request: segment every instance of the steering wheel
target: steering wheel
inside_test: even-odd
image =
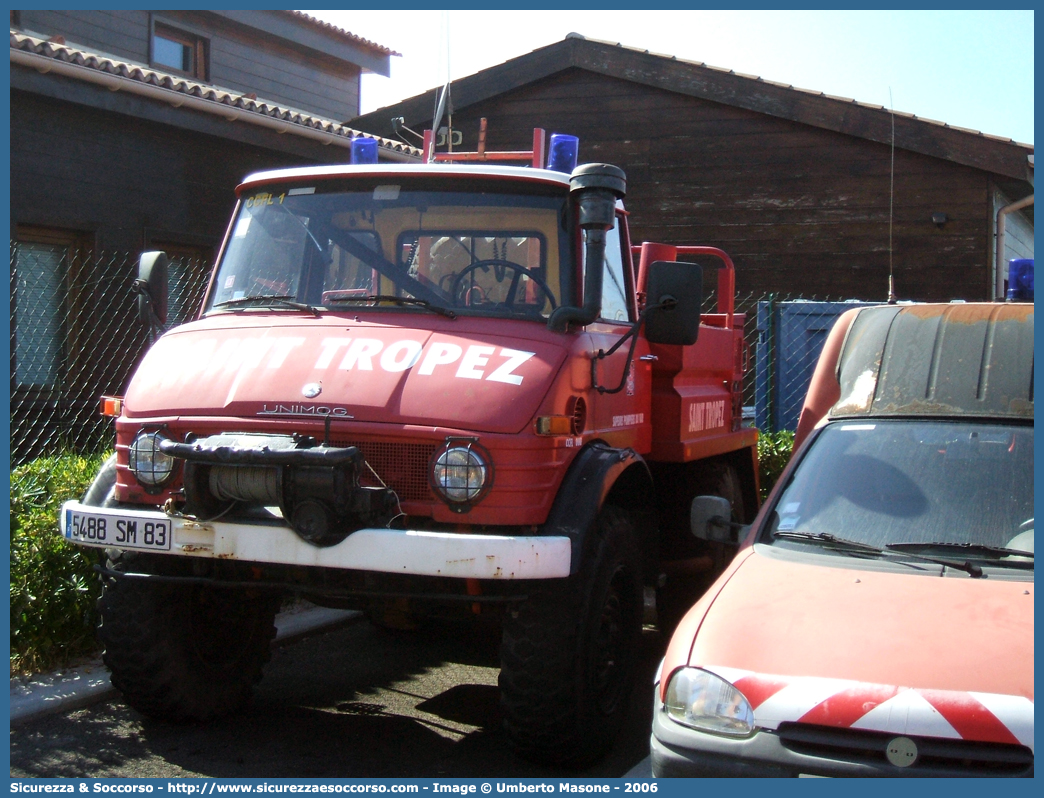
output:
[[[531,270],[519,264],[505,259],[494,258],[476,261],[461,271],[452,283],[451,294],[456,304],[461,304],[460,299],[467,305],[470,291],[461,298],[460,291],[465,277],[471,273],[480,269],[487,273],[490,266],[511,269],[514,273],[503,304],[509,306],[515,305],[515,297],[522,275],[524,275],[535,284],[550,301],[552,310],[557,307],[553,293],[546,283]]]

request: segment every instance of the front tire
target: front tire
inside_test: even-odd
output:
[[[732,510],[731,521],[744,522],[746,517],[741,479],[733,465],[720,462],[694,463],[685,489],[684,521],[685,531],[675,545],[682,557],[706,554],[714,560],[710,570],[687,577],[668,578],[667,583],[656,591],[657,625],[664,636],[669,637],[687,612],[718,576],[735,554],[736,546],[702,541],[692,536],[688,528],[689,522],[688,509],[694,497],[702,495],[720,496],[729,500]]]
[[[244,589],[153,582],[133,579],[107,579],[103,596],[98,603],[101,620],[97,633],[104,646],[103,660],[111,672],[111,680],[130,706],[150,717],[175,721],[206,721],[234,711],[245,705],[270,655],[270,644],[275,635],[274,617],[279,605],[278,596]],[[122,561],[109,567],[127,568]]]
[[[642,626],[643,590],[634,524],[629,515],[617,507],[606,506],[598,517],[594,554],[575,576],[538,587],[521,606],[504,618],[499,685],[506,732],[514,749],[527,759],[550,764],[580,764],[597,758],[611,747],[626,711],[636,663]]]
[[[116,505],[115,493],[116,475],[117,477],[116,455],[114,454],[105,460],[91,484],[81,499],[81,503],[88,506],[111,507]]]

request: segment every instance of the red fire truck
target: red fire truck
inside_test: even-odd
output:
[[[81,501],[65,504],[60,525],[67,540],[107,550],[99,632],[114,685],[143,714],[172,719],[206,719],[238,708],[261,676],[280,600],[289,591],[320,605],[362,609],[378,625],[413,625],[438,614],[493,619],[502,625],[501,701],[508,737],[521,754],[542,761],[590,760],[610,746],[626,705],[647,601],[657,590],[661,625],[686,608],[732,556],[726,546],[696,540],[689,532],[690,499],[701,492],[728,497],[737,523],[757,511],[756,431],[741,427],[744,316],[733,312],[734,265],[720,249],[630,242],[621,169],[552,154],[546,169],[542,130],[528,153],[440,153],[415,166],[362,163],[263,172],[245,180],[198,318],[157,337],[121,397],[103,398],[103,411],[115,418],[116,452]],[[141,314],[158,329],[166,318],[166,256],[146,252],[138,270]],[[717,268],[717,313],[702,313],[702,267],[678,257],[709,258]],[[523,157],[528,166],[496,165]]]

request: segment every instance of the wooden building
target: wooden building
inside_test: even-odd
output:
[[[257,170],[349,160],[351,139],[365,134],[340,122],[359,113],[359,75],[365,71],[388,75],[393,51],[295,11],[11,11],[10,163],[12,452],[16,460],[47,450],[77,448],[109,424],[97,425],[97,395],[120,390],[146,343],[144,332],[136,322],[131,287],[140,251],[163,248],[173,257],[171,277],[172,322],[184,321],[196,311],[204,281],[234,206],[234,188],[247,175]],[[417,160],[417,150],[398,141],[378,138],[379,159],[389,161]]]
[[[605,161],[624,167],[628,177],[628,203],[635,239],[719,246],[733,255],[740,292],[886,300],[890,262],[899,298],[921,300],[984,299],[993,295],[996,212],[1016,201],[1033,199],[1033,147],[843,98],[832,97],[705,65],[572,35],[566,39],[452,83],[453,128],[464,135],[459,149],[475,149],[480,117],[487,117],[489,149],[528,149],[534,127],[580,136],[580,161]],[[413,131],[431,127],[435,90],[349,121],[378,135],[393,135],[390,119],[400,116]],[[1002,260],[1033,255],[1033,206],[1006,215],[1007,233]]]
[[[260,169],[348,160],[350,139],[363,134],[339,123],[359,113],[359,76],[364,70],[389,75],[392,51],[300,13],[284,11],[63,11],[12,11],[11,46],[11,155],[12,221],[16,228],[47,228],[99,249],[137,251],[162,244],[189,248],[209,257],[220,240],[234,201],[233,189],[244,176]],[[383,160],[413,160],[416,151],[400,142],[380,139],[379,150]]]

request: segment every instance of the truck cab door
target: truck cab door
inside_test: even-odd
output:
[[[630,350],[629,342],[596,363],[597,384],[613,390],[623,382],[623,388],[615,393],[591,391],[591,431],[615,447],[632,447],[640,453],[648,451],[651,445],[651,412],[652,373],[648,343],[640,332],[626,380],[624,376]],[[592,355],[611,349],[630,329],[637,316],[634,289],[635,281],[629,249],[624,218],[618,213],[614,227],[607,232],[600,317],[586,328]]]

